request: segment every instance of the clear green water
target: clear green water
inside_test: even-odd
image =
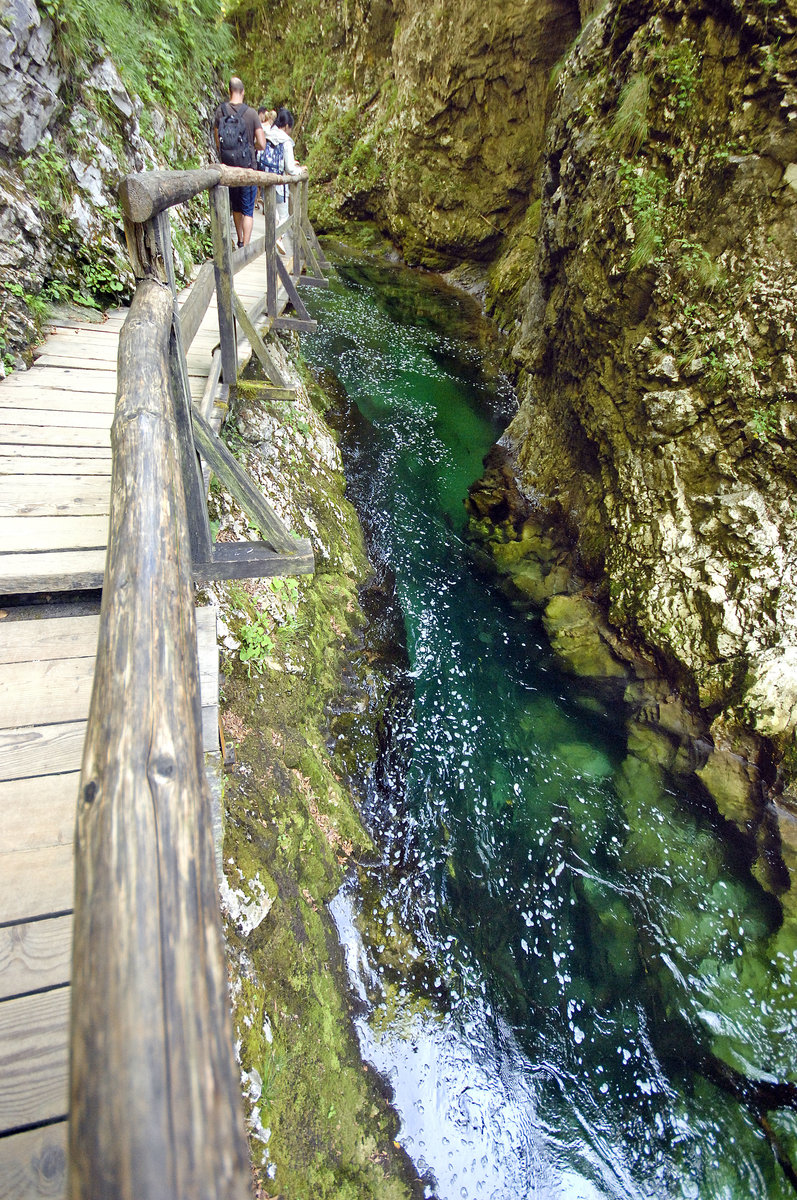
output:
[[[343,262],[330,290],[309,297],[320,330],[303,344],[313,368],[333,371],[359,412],[343,433],[350,493],[361,512],[379,568],[393,574],[409,652],[405,705],[397,704],[389,755],[371,789],[368,814],[384,859],[336,899],[333,910],[363,1008],[358,1027],[363,1053],[392,1083],[405,1145],[428,1182],[427,1194],[443,1198],[600,1197],[777,1198],[795,1195],[755,1112],[715,1083],[711,1064],[720,1058],[748,1076],[795,1078],[795,937],[778,927],[779,911],[752,879],[743,859],[696,797],[678,794],[649,766],[627,753],[620,699],[588,691],[556,672],[536,621],[516,611],[473,567],[462,540],[463,500],[511,407],[511,393],[491,368],[484,332],[469,302],[425,278],[380,262]],[[797,1127],[793,1110],[769,1113],[770,1132],[794,1161]]]

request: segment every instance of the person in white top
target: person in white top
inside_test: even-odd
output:
[[[281,147],[283,152],[283,164],[282,173],[289,176],[295,176],[301,169],[294,156],[294,142],[290,135],[295,123],[293,115],[288,109],[283,107],[277,113],[273,125],[266,132],[267,140]],[[278,226],[289,216],[289,190],[286,186],[276,187],[276,221]],[[292,242],[289,232],[282,237],[288,258],[292,256]]]

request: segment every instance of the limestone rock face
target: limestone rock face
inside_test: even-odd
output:
[[[99,39],[89,45],[95,60],[64,68],[64,49],[49,17],[31,0],[6,0],[0,26],[0,266],[6,286],[0,290],[0,367],[25,365],[19,352],[30,353],[29,346],[38,339],[48,304],[66,301],[85,304],[117,302],[133,284],[115,192],[124,173],[158,165],[174,165],[169,158],[176,143],[188,154],[197,135],[184,127],[174,113],[163,114],[152,104],[147,113],[148,141],[142,130],[143,102],[129,93],[114,63]],[[189,230],[184,210],[176,212],[173,222],[176,243]],[[193,264],[178,254],[176,269],[181,278]],[[197,148],[197,159],[206,157],[205,145]]]
[[[4,13],[4,28],[0,28],[0,149],[12,153],[27,153],[35,147],[50,123],[63,106],[59,93],[64,80],[52,53],[52,22],[47,18],[42,21],[33,0],[11,0]]]
[[[797,389],[794,337],[797,326],[797,9],[792,1],[774,11],[763,5],[667,5],[651,0],[636,6],[611,3],[587,24],[558,78],[546,143],[536,261],[529,276],[515,354],[525,374],[521,408],[502,441],[519,490],[546,522],[567,531],[580,572],[601,590],[611,623],[632,642],[648,647],[709,714],[727,710],[768,737],[789,738],[797,725],[797,585],[795,573]]]
[[[346,6],[345,51],[352,73],[351,111],[365,109],[357,118],[355,149],[335,179],[335,202],[344,214],[376,214],[409,260],[440,268],[464,259],[487,259],[509,226],[523,213],[542,150],[550,70],[577,32],[580,20],[577,0],[508,0],[487,4],[474,0],[382,0],[378,3]],[[326,166],[319,153],[309,159],[317,180],[323,181]],[[339,157],[332,157],[331,171],[339,171]]]

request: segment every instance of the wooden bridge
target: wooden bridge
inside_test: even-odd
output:
[[[229,1019],[206,758],[218,752],[218,666],[214,609],[194,610],[195,581],[313,571],[312,547],[290,533],[217,436],[244,361],[254,352],[265,372],[264,396],[289,401],[294,393],[271,350],[277,330],[313,328],[296,285],[325,285],[326,261],[308,220],[306,172],[291,181],[291,217],[277,228],[275,194],[280,177],[213,166],[201,170],[130,175],[119,187],[128,245],[138,284],[131,307],[95,324],[55,323],[32,369],[0,383],[0,1145],[0,1200],[56,1197],[205,1198],[249,1195],[249,1167]],[[179,298],[173,272],[168,209],[204,191],[208,192],[214,254]],[[264,540],[214,545],[205,504],[211,471],[235,496]],[[265,211],[262,237],[234,253],[230,244],[229,185],[261,185]],[[277,253],[277,239],[289,235],[291,259]]]

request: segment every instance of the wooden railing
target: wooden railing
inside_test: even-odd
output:
[[[185,353],[216,290],[221,343],[203,401],[220,386],[234,390],[237,375],[236,318],[267,368],[271,394],[291,395],[266,342],[276,327],[296,328],[309,320],[295,288],[300,273],[321,284],[324,261],[306,216],[306,177],[293,181],[293,264],[290,272],[276,252],[273,192],[278,177],[238,171],[265,187],[267,234],[257,245],[230,253],[228,196],[229,170],[215,166],[197,171],[128,176],[120,189],[132,262],[139,281],[120,339],[116,410],[112,430],[113,467],[110,529],[95,677],[78,799],[72,992],[69,1142],[69,1187],[72,1200],[242,1198],[249,1195],[249,1165],[232,1037],[207,782],[204,770],[193,592],[195,579],[312,571],[310,544],[291,535],[220,441],[206,418],[192,409]],[[215,258],[200,270],[189,300],[178,312],[167,209],[206,189],[209,193]],[[235,492],[265,541],[212,545],[199,453]],[[264,298],[259,312],[244,312],[234,293],[234,273],[258,254],[265,254]],[[297,315],[284,319],[278,307],[291,301]]]

